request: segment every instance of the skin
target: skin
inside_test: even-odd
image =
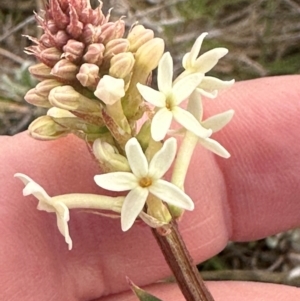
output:
[[[29,137],[25,132],[12,137],[0,137],[0,230],[0,288],[2,300],[58,300],[77,301],[97,300],[101,301],[118,300],[137,300],[128,290],[125,276],[164,300],[184,300],[175,284],[152,284],[170,273],[149,229],[140,223],[124,234],[121,230],[119,220],[112,219],[75,210],[71,212],[70,231],[74,246],[70,252],[57,229],[54,215],[36,210],[37,201],[33,196],[22,197],[23,184],[12,175],[18,171],[27,174],[41,185],[51,195],[76,192],[107,194],[94,183],[93,176],[99,173],[99,169],[87,150],[83,141],[71,136],[51,142],[40,142]],[[195,202],[195,211],[185,213],[180,224],[180,230],[196,263],[204,261],[221,251],[229,240],[248,241],[262,238],[300,225],[300,142],[300,93],[299,76],[285,76],[248,81],[235,84],[232,88],[222,93],[218,99],[205,101],[204,107],[207,116],[232,108],[237,112],[229,125],[213,137],[226,147],[233,157],[227,160],[218,158],[199,146],[194,157],[187,178],[186,191]],[[208,282],[208,286],[217,301],[270,301],[293,301],[300,300],[300,290],[293,287],[268,284],[237,282]]]

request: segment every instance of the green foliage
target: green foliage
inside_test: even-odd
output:
[[[134,284],[131,280],[127,279],[128,282],[131,288],[134,293],[138,298],[141,301],[162,301],[162,300],[152,295],[144,290],[143,290]]]

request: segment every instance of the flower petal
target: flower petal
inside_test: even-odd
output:
[[[201,96],[197,88],[191,95],[189,98],[188,104],[187,107],[187,111],[189,112],[200,122],[202,121],[203,113],[203,106]]]
[[[171,183],[164,180],[159,179],[152,185],[148,187],[150,193],[151,193],[165,202],[174,206],[188,210],[193,210],[194,208],[194,204],[191,198],[180,189],[178,187]]]
[[[57,221],[57,225],[60,232],[65,238],[65,241],[68,245],[69,250],[73,249],[72,248],[72,240],[69,234],[68,222],[69,220],[69,212],[68,208],[64,203],[60,202],[56,202],[55,205]]]
[[[229,123],[232,118],[234,114],[234,110],[229,110],[222,113],[210,117],[201,123],[205,128],[209,128],[214,132],[216,132],[220,130],[226,125]]]
[[[166,108],[162,108],[157,111],[153,118],[151,126],[151,133],[152,137],[155,141],[159,141],[163,139],[164,139],[171,124],[173,115],[171,111],[170,111]]]
[[[166,96],[162,93],[142,84],[138,83],[137,86],[137,88],[144,99],[148,102],[157,107],[165,107],[166,105]]]
[[[193,67],[196,73],[197,72],[205,73],[209,71],[217,64],[218,60],[224,56],[228,53],[228,49],[224,48],[215,48],[213,49],[208,51],[200,56],[196,61]]]
[[[130,229],[133,224],[135,220],[142,210],[144,206],[149,193],[148,189],[139,186],[129,192],[124,201],[121,212],[121,227],[123,231],[126,231]]]
[[[139,143],[136,138],[132,137],[134,138],[129,139],[125,146],[125,151],[127,156],[128,162],[133,173],[137,178],[145,177],[148,173],[148,162],[144,153]]]
[[[111,173],[110,173],[99,175],[94,176],[94,179],[97,185],[105,189],[112,191],[125,191],[133,189],[138,186],[138,183],[136,178],[135,175],[129,172],[113,172]]]
[[[197,136],[201,138],[206,138],[210,136],[212,132],[210,129],[207,129],[203,127],[191,113],[179,107],[177,107],[172,111],[173,113],[174,119],[179,123],[185,128],[196,135]]]
[[[165,94],[165,95],[169,93],[172,87],[173,67],[173,61],[171,56],[169,52],[166,52],[161,58],[158,66],[157,81],[159,91]]]
[[[230,153],[218,142],[215,140],[209,138],[203,139],[199,138],[201,139],[198,140],[201,145],[202,145],[207,149],[220,156],[224,158],[228,158],[230,157]]]
[[[235,80],[225,81],[223,81],[217,78],[209,76],[205,76],[201,82],[198,88],[200,88],[206,91],[207,92],[212,92],[216,90],[220,91],[225,89],[228,88],[234,84]]]
[[[182,63],[184,68],[187,69],[192,68],[198,56],[204,39],[208,33],[206,32],[204,32],[198,37],[192,47],[191,52],[184,56]]]
[[[191,94],[196,88],[200,83],[204,76],[204,74],[198,73],[193,73],[193,74],[185,76],[174,84],[172,92],[174,96],[176,101],[175,102],[177,105],[190,96]]]
[[[215,99],[218,95],[218,90],[216,90],[209,92],[203,89],[198,87],[196,90],[199,91],[200,94],[205,97],[211,99]],[[201,87],[201,84],[200,85]]]
[[[153,157],[149,165],[149,176],[153,177],[154,179],[158,179],[162,177],[170,167],[175,157],[177,148],[177,143],[176,139],[174,137],[167,139],[164,143],[162,147]]]
[[[19,178],[23,183],[25,186],[25,188],[23,190],[23,195],[26,196],[30,195],[31,194],[35,196],[40,202],[43,202],[49,205],[50,204],[51,206],[51,198],[43,188],[29,177],[26,175],[21,173],[17,173],[13,176]]]

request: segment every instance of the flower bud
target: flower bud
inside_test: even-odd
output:
[[[97,66],[98,65],[85,63],[81,65],[79,72],[76,76],[76,77],[81,84],[82,86],[87,87],[95,88],[96,87],[98,82],[99,82],[99,67]]]
[[[129,33],[127,38],[130,44],[129,51],[134,53],[135,52],[144,44],[148,41],[154,38],[154,33],[153,31],[149,29],[144,29],[146,28],[142,25],[137,25],[133,27]]]
[[[147,202],[147,214],[151,216],[160,222],[167,223],[169,223],[172,219],[172,217],[167,207],[163,204],[164,203],[155,196],[150,194],[148,197]]]
[[[71,86],[63,86],[52,89],[49,95],[49,100],[52,105],[59,108],[67,110],[85,113],[99,113],[101,108],[100,103],[95,100],[90,99],[84,96],[79,93]]]
[[[56,47],[49,47],[51,48],[47,48],[40,53],[40,60],[45,64],[50,67],[52,67],[60,60],[62,53],[63,52],[59,51]]]
[[[118,153],[117,149],[108,143],[100,139],[96,139],[93,144],[93,152],[98,161],[101,167],[105,172],[120,171],[129,172],[130,168],[127,159],[123,156]]]
[[[135,56],[137,64],[140,66],[142,66],[147,70],[151,71],[157,67],[159,61],[162,56],[164,49],[164,43],[163,39],[159,38],[155,38],[150,40],[141,46],[137,51]]]
[[[102,63],[103,59],[103,55],[105,48],[103,44],[99,43],[96,43],[89,45],[87,51],[83,57],[84,61],[88,63],[94,64],[100,66]]]
[[[75,40],[69,40],[65,46],[63,48],[64,54],[63,52],[63,57],[64,57],[70,61],[75,63],[80,61],[80,60],[82,57],[84,49],[84,44]]]
[[[53,79],[54,77],[55,76],[51,75],[51,68],[42,63],[38,63],[40,64],[36,64],[29,67],[29,71],[31,74],[32,75],[39,80],[49,79]]]
[[[52,69],[51,72],[51,74],[58,78],[67,81],[65,82],[72,81],[76,78],[76,75],[78,72],[79,67],[66,59],[62,59],[57,63],[55,65]]]
[[[102,31],[101,34],[101,42],[104,44],[108,43],[111,40],[117,39],[122,37],[124,35],[125,29],[125,22],[122,20],[120,20],[116,22],[108,22],[101,26]]]
[[[96,43],[98,43],[102,41],[100,37],[101,35],[101,27],[100,25],[96,26],[93,26],[92,24],[88,24],[84,27],[82,35],[83,37],[83,41],[86,45]]]
[[[55,87],[60,86],[63,84],[53,79],[49,79],[41,82],[34,88],[28,91],[24,97],[27,102],[36,106],[44,107],[48,108],[52,106],[48,100],[48,98],[50,91]]]
[[[106,75],[102,78],[101,78],[94,93],[95,95],[107,105],[112,105],[119,100],[125,95],[124,87],[124,83],[123,79],[119,79],[112,77],[108,75]]]
[[[70,22],[66,29],[66,30],[73,38],[78,39],[82,33],[83,31],[84,26],[82,22],[80,21],[77,13],[73,5],[69,5],[69,10]],[[74,1],[73,0],[74,5],[75,5],[80,2]]]
[[[66,136],[69,132],[70,131],[66,128],[54,122],[52,118],[49,116],[41,116],[35,120],[31,123],[28,129],[31,136],[36,139],[43,140],[53,140],[62,137]]]
[[[61,49],[67,42],[70,38],[66,32],[62,30],[59,30],[52,38],[52,40],[56,48]],[[50,38],[52,37],[50,36],[49,36]]]
[[[120,53],[116,55],[111,59],[109,73],[112,77],[124,79],[130,74],[133,68],[135,62],[133,54],[130,52],[126,52],[124,53]]]
[[[104,60],[109,61],[114,55],[125,52],[127,51],[129,47],[129,43],[127,39],[119,38],[121,39],[115,39],[108,42],[105,47],[104,58]]]

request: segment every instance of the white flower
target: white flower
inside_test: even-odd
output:
[[[50,197],[42,187],[26,175],[17,172],[14,176],[20,179],[24,183],[25,187],[23,190],[23,195],[27,196],[31,194],[35,196],[39,200],[37,208],[39,210],[56,213],[57,221],[57,225],[60,232],[65,238],[65,239],[70,251],[72,248],[72,241],[69,233],[68,222],[70,218],[69,213],[69,209],[79,208],[88,209],[109,210],[120,213],[125,197],[121,196],[117,197],[113,197],[91,194],[84,194],[76,193],[61,195]]]
[[[190,197],[173,184],[161,179],[162,177],[170,167],[175,157],[177,147],[175,138],[170,138],[164,142],[163,146],[153,157],[149,164],[141,147],[136,138],[132,138],[126,143],[125,150],[128,161],[132,172],[114,172],[95,176],[95,182],[101,187],[113,191],[130,191],[125,198],[121,213],[121,226],[123,231],[127,231],[133,224],[135,220],[142,210],[150,193],[167,203],[187,210],[194,210],[194,205]]]
[[[124,80],[122,79],[118,79],[108,75],[104,75],[100,80],[94,93],[94,95],[104,102],[104,103],[108,105],[112,105],[119,100],[125,95]]]
[[[234,110],[229,110],[219,114],[212,116],[202,122],[203,114],[203,109],[202,105],[201,96],[197,90],[191,96],[189,100],[188,106],[187,108],[189,112],[191,112],[204,128],[210,128],[214,133],[222,129],[232,118],[234,114]],[[198,138],[198,142],[203,146],[214,153],[220,156],[225,158],[229,158],[230,156],[229,152],[218,142],[216,140],[209,138]]]
[[[23,196],[27,196],[31,194],[35,196],[39,201],[37,208],[38,210],[42,210],[48,212],[55,212],[57,219],[57,225],[60,232],[65,238],[65,240],[69,247],[69,251],[72,247],[72,241],[69,234],[68,222],[69,220],[69,211],[67,206],[63,202],[57,201],[53,201],[52,199],[40,185],[35,182],[28,176],[20,173],[13,175],[20,179],[24,183],[25,187],[23,190]]]
[[[229,51],[225,48],[215,48],[205,53],[198,57],[202,44],[203,40],[208,33],[202,33],[196,40],[192,47],[191,52],[187,53],[183,58],[182,64],[185,69],[185,71],[177,78],[175,82],[191,74],[195,73],[199,73],[203,74],[203,75],[209,71],[218,63],[219,59],[226,55]],[[215,77],[205,76],[197,87],[200,93],[204,96],[210,98],[215,98],[220,90],[230,87],[234,82],[234,80],[227,81],[223,81],[216,78]]]
[[[172,86],[173,66],[173,61],[171,55],[167,51],[160,60],[158,67],[158,86],[159,92],[147,86],[138,83],[137,87],[140,93],[146,101],[159,108],[153,118],[151,126],[151,134],[154,140],[158,141],[164,139],[171,124],[173,118],[185,128],[192,132],[196,135],[203,138],[211,136],[211,131],[203,128],[197,120],[188,112],[179,106],[182,102],[190,96],[190,95],[200,83],[204,75],[199,73],[188,75],[178,81]]]

